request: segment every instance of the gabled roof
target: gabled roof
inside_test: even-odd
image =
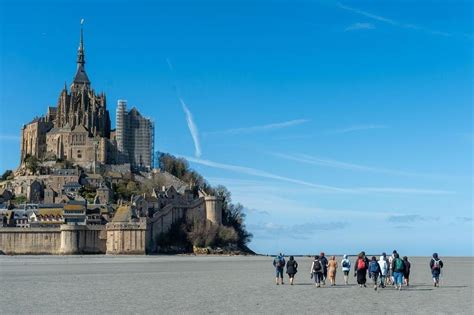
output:
[[[86,133],[88,132],[87,128],[81,124],[82,125],[77,125],[72,131],[72,132],[79,133],[79,132]]]
[[[133,213],[131,207],[129,206],[120,206],[117,210],[113,217],[112,222],[130,222]]]
[[[52,216],[50,215],[57,216],[63,216],[63,209],[61,208],[44,208],[38,210],[38,215],[47,216],[47,215]]]

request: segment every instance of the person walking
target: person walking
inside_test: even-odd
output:
[[[274,258],[273,263],[274,268],[275,266],[276,276],[276,285],[279,285],[279,280],[281,283],[282,286],[284,284],[283,279],[283,272],[285,265],[285,261],[284,256],[281,252],[279,255]]]
[[[443,267],[443,263],[439,258],[437,253],[435,253],[432,255],[432,259],[430,261],[430,267],[434,284],[434,287],[439,287],[439,282],[441,271],[441,270]]]
[[[384,287],[391,284],[391,264],[390,260],[387,256],[385,252],[383,252],[382,255],[383,259],[386,263],[387,267],[387,271],[385,276],[385,280]]]
[[[329,261],[328,264],[328,277],[330,282],[332,286],[335,286],[336,274],[338,265],[335,256],[332,256]]]
[[[324,286],[326,283],[328,268],[328,261],[326,257],[324,252],[321,252],[320,255],[320,261],[322,265],[323,269],[322,274],[323,272],[322,283]]]
[[[355,272],[354,276],[357,277],[357,282],[359,285],[359,287],[363,287],[362,286],[366,287],[366,278],[367,270],[368,266],[366,262],[366,258],[363,253],[362,251],[358,256],[358,257],[354,266],[354,272]]]
[[[398,290],[401,290],[402,285],[403,281],[403,275],[405,270],[405,266],[403,260],[400,258],[398,253],[394,253],[394,258],[392,263],[393,277],[394,278],[395,288],[398,288]]]
[[[318,255],[317,254],[314,258],[314,260],[311,266],[311,277],[314,278],[315,284],[318,289],[321,285],[321,283],[323,275],[323,266]]]
[[[381,271],[380,278],[380,285],[378,285],[382,288],[385,288],[385,284],[386,278],[388,271],[388,263],[386,257],[386,256],[381,255],[383,256],[380,256],[378,263],[380,267]]]
[[[341,260],[341,265],[343,273],[345,285],[348,285],[348,276],[351,268],[351,264],[350,260],[349,260],[347,255],[344,255],[342,261]]]
[[[409,286],[409,281],[411,265],[412,264],[408,261],[408,257],[404,255],[403,260],[405,268],[404,273],[404,281],[406,286]]]
[[[290,285],[293,285],[294,281],[294,277],[297,272],[298,264],[294,259],[294,257],[292,256],[290,256],[289,261],[288,261],[286,266],[287,270],[286,273],[288,274],[289,278]]]
[[[381,274],[381,269],[379,265],[375,256],[372,256],[371,260],[369,264],[369,278],[371,278],[373,282],[374,288],[374,290],[377,290],[377,281],[379,277]]]
[[[393,250],[392,255],[388,258],[389,268],[389,286],[391,283],[394,287],[396,286],[395,283],[394,279],[392,265],[393,267],[394,255],[398,252],[395,250]]]

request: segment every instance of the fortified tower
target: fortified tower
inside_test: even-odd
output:
[[[221,225],[222,223],[222,198],[214,196],[205,196],[204,199],[205,203],[206,217],[207,221],[212,223],[213,224]]]

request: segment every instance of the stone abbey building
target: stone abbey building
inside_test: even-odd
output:
[[[121,143],[122,150],[118,150],[117,140],[115,136],[115,131],[111,130],[111,124],[105,93],[98,93],[91,87],[91,83],[85,70],[85,58],[83,32],[81,27],[80,42],[77,55],[77,69],[72,83],[68,88],[66,84],[60,93],[56,107],[48,107],[46,115],[37,118],[23,126],[21,133],[21,165],[27,156],[34,156],[41,160],[67,160],[88,170],[98,164],[121,164],[130,163],[132,167],[151,169],[153,161],[154,124],[150,120],[142,117],[134,107],[132,115],[141,119],[133,119],[134,125],[127,124],[128,129],[123,128],[124,115],[118,117],[119,121],[121,136],[120,140],[123,140],[123,133],[127,131],[126,144]]]

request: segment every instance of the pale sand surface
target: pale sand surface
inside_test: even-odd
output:
[[[433,288],[428,266],[429,258],[412,258],[412,286],[399,292],[391,288],[375,291],[371,288],[360,288],[354,285],[355,279],[351,274],[349,287],[342,285],[342,272],[338,271],[336,287],[315,288],[309,277],[311,258],[296,258],[300,265],[295,285],[275,286],[272,257],[218,257],[164,256],[120,257],[96,256],[0,256],[0,314],[28,313],[55,314],[88,313],[92,314],[129,313],[268,313],[288,314],[309,313],[409,313],[430,314],[437,313],[474,314],[473,307],[474,258],[443,258],[445,265],[441,288]]]

